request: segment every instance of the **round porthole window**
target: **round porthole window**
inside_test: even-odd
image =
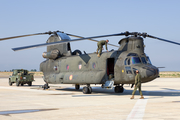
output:
[[[79,71],[82,67],[82,64],[80,64],[78,65]]]
[[[94,62],[92,65],[93,70],[94,69],[96,68],[96,64]]]
[[[57,66],[54,66],[54,70],[57,71]]]

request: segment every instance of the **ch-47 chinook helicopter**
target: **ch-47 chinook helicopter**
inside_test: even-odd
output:
[[[5,38],[1,38],[0,41],[3,40],[36,35],[42,35],[47,34],[52,35],[48,38],[47,43],[15,48],[11,48],[15,51],[44,46],[47,46],[47,52],[43,52],[43,57],[47,59],[40,64],[40,70],[43,72],[44,76],[43,78],[45,82],[44,89],[48,89],[49,88],[48,84],[75,84],[75,89],[79,89],[81,85],[86,85],[82,90],[84,94],[90,93],[93,91],[89,84],[102,84],[102,87],[106,88],[115,86],[114,91],[117,93],[121,93],[124,91],[123,84],[130,84],[134,85],[135,70],[139,70],[142,77],[142,83],[148,82],[153,80],[159,76],[159,72],[158,68],[152,65],[148,56],[144,52],[144,46],[143,38],[148,37],[167,42],[175,44],[180,45],[180,43],[175,42],[156,37],[146,34],[148,33],[128,32],[124,32],[116,34],[105,35],[90,37],[83,37],[66,33],[59,31],[50,32],[31,34],[11,37]],[[115,36],[121,36],[123,35],[127,36],[118,42],[120,46],[117,50],[114,50],[107,52],[102,53],[101,57],[97,57],[97,53],[92,53],[88,54],[84,52],[83,54],[80,50],[71,51],[70,42],[73,42],[87,39],[98,42],[92,38],[97,38]],[[78,37],[78,39],[73,39],[71,40],[69,36]],[[115,77],[109,79],[110,75]]]

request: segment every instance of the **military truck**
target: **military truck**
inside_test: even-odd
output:
[[[29,71],[28,70],[20,69],[16,69],[15,71],[14,69],[12,76],[9,77],[9,84],[11,87],[13,83],[16,83],[16,86],[20,86],[19,85],[23,86],[25,84],[29,84],[27,85],[31,86],[33,81],[34,81],[34,73],[29,73]]]

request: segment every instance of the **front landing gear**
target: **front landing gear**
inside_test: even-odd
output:
[[[122,86],[119,86],[119,85],[114,88],[115,93],[123,93],[124,89],[122,84]]]
[[[92,93],[92,89],[89,84],[87,86],[83,87],[83,93],[86,94],[91,94]]]

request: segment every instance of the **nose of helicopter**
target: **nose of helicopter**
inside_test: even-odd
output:
[[[149,79],[149,77],[152,78],[157,78],[159,75],[159,69],[157,67],[153,66],[148,66],[146,70],[146,74]]]

